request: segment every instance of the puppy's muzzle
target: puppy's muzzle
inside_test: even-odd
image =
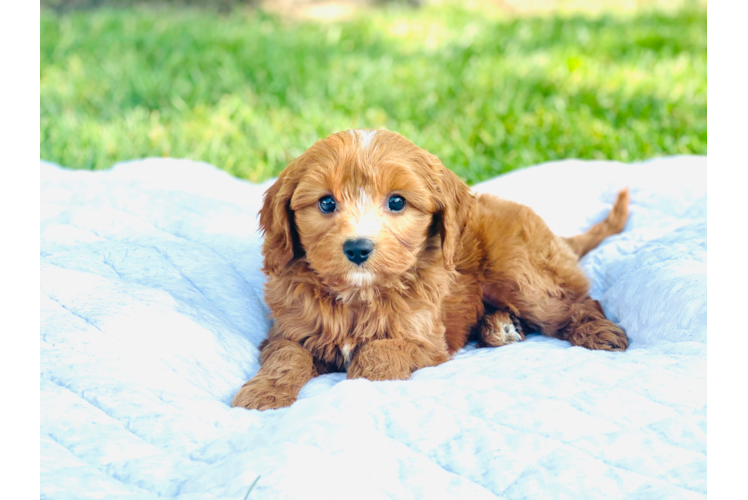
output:
[[[343,247],[343,251],[348,259],[350,261],[357,265],[363,264],[370,256],[374,248],[374,242],[368,239],[357,239],[355,240],[349,240],[344,243]]]

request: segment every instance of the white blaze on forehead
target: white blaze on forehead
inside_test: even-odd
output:
[[[356,194],[351,196],[356,199],[353,205],[351,224],[353,225],[353,236],[358,237],[374,237],[380,231],[382,222],[379,207],[374,203],[369,195],[364,188],[359,187]],[[367,149],[370,145],[377,131],[375,130],[347,130],[346,133],[351,136],[357,138],[358,145],[363,149]],[[363,167],[367,167],[364,162]]]
[[[356,130],[355,132],[358,136],[359,140],[359,144],[361,148],[366,149],[369,147],[377,131],[375,130]]]
[[[371,200],[366,192],[363,188],[358,188],[358,195],[356,205],[359,215],[365,214],[370,208]]]
[[[359,237],[365,237],[374,238],[380,231],[382,222],[381,217],[375,210],[370,210],[355,218],[353,224],[354,232],[354,236]]]
[[[352,235],[356,237],[375,237],[380,230],[382,222],[379,208],[373,203],[371,198],[363,188],[358,188],[358,193],[356,197],[354,206],[355,208],[352,214],[351,222],[353,226],[353,231]]]

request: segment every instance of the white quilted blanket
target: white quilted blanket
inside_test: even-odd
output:
[[[604,217],[619,187],[631,186],[631,217],[623,234],[610,238],[581,261],[608,316],[626,329],[632,345],[625,353],[594,352],[534,334],[521,344],[483,350],[470,345],[447,364],[418,371],[406,382],[347,381],[344,374],[323,375],[307,384],[292,408],[261,412],[229,407],[235,391],[258,370],[257,349],[269,326],[262,298],[257,213],[265,187],[235,179],[207,164],[158,158],[121,164],[106,172],[71,171],[42,162],[41,281],[41,486],[42,498],[116,498],[243,499],[253,481],[261,475],[249,499],[344,498],[363,499],[628,498],[704,498],[706,492],[706,157],[678,157],[631,165],[608,162],[560,161],[506,175],[475,187],[532,206],[558,234],[572,235]]]

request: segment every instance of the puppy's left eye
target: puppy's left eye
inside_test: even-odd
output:
[[[396,195],[391,195],[388,201],[388,209],[393,212],[399,212],[404,209],[406,204],[406,200],[402,196]]]

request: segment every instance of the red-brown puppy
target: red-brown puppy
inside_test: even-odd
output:
[[[488,195],[477,196],[435,157],[394,132],[350,129],[317,142],[289,165],[265,194],[259,221],[266,236],[263,247],[266,300],[275,322],[261,347],[261,370],[236,394],[232,405],[261,410],[292,405],[305,382],[319,374],[347,369],[348,378],[379,380],[408,379],[414,370],[443,363],[465,344],[472,331],[479,336],[481,345],[499,346],[524,339],[523,326],[590,349],[625,350],[629,344],[625,333],[605,317],[598,303],[588,296],[589,282],[576,261],[607,236],[621,231],[627,219],[628,192],[623,189],[607,219],[584,234],[571,238],[555,237],[540,217],[527,207]]]

